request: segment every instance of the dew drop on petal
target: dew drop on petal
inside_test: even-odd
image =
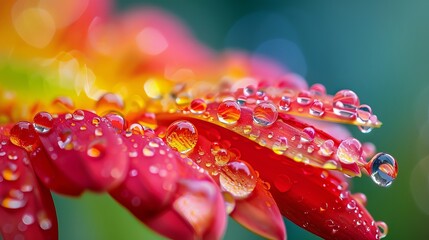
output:
[[[190,121],[180,120],[170,124],[166,131],[165,139],[168,145],[172,148],[177,149],[181,153],[186,153],[192,150],[196,146],[198,139],[198,133],[196,128]]]
[[[340,144],[337,149],[336,155],[339,161],[343,163],[348,164],[354,163],[359,161],[362,155],[362,148],[361,144],[357,139],[353,138],[348,138],[350,139],[343,140]]]
[[[37,133],[32,124],[28,122],[18,122],[18,123],[14,125],[10,131],[10,141],[15,145],[19,147],[21,147],[30,152],[33,151],[38,146],[39,142],[38,138]]]
[[[95,158],[100,158],[104,156],[105,152],[107,147],[106,142],[104,138],[98,138],[94,140],[88,145],[87,151],[87,155],[90,157]]]
[[[280,101],[279,104],[279,109],[283,111],[287,111],[290,110],[291,100],[289,96],[282,96]]]
[[[232,194],[235,198],[239,199],[243,199],[247,197],[252,193],[256,186],[257,179],[256,174],[252,167],[247,163],[243,161],[239,160],[233,160],[235,161],[230,161],[227,165],[223,167],[219,177],[219,181],[221,186],[223,190],[227,191]]]
[[[351,201],[347,204],[347,209],[352,210],[354,210],[355,209],[357,205],[356,201],[352,199],[353,200],[349,200]]]
[[[269,102],[264,102],[260,103],[254,108],[253,113],[253,121],[258,124],[262,126],[269,126],[273,124],[277,119],[278,115],[277,109],[275,105]]]
[[[315,136],[315,132],[314,128],[310,127],[305,127],[301,132],[300,137],[300,141],[301,143],[305,143],[312,142],[314,140]]]
[[[372,115],[372,111],[371,107],[365,104],[361,105],[356,109],[357,118],[360,122],[364,123],[368,122],[370,118]]]
[[[38,112],[33,119],[33,124],[34,128],[37,132],[41,134],[49,132],[53,125],[53,118],[51,114],[46,112]]]
[[[51,229],[52,225],[52,223],[50,219],[46,216],[46,213],[42,212],[41,211],[38,215],[38,221],[39,225],[42,230],[47,230]]]
[[[72,142],[72,134],[71,130],[65,129],[59,135],[58,145],[61,149],[70,150],[74,148],[74,146]]]
[[[143,155],[147,157],[151,157],[155,155],[155,151],[154,148],[153,148],[149,146],[145,146],[142,150]]]
[[[312,96],[310,92],[305,90],[301,91],[300,91],[297,96],[297,100],[298,104],[305,106],[310,104],[312,99]]]
[[[229,162],[230,158],[230,156],[227,150],[222,148],[223,149],[219,149],[214,155],[215,159],[215,164],[218,166],[224,166]]]
[[[380,238],[383,238],[387,236],[388,232],[388,227],[386,223],[381,221],[378,221],[375,223],[378,228],[379,228],[380,232]]]
[[[317,84],[313,84],[309,89],[312,94],[316,96],[322,96],[326,95],[326,90],[325,86],[321,85],[323,84],[315,83]]]
[[[289,191],[292,187],[293,183],[289,177],[290,176],[284,175],[286,174],[281,174],[276,177],[274,181],[274,186],[281,192],[285,192]]]
[[[202,99],[198,98],[193,100],[192,101],[190,105],[190,111],[195,114],[201,114],[205,112],[207,107],[207,105],[205,101]]]
[[[21,192],[21,191],[14,189],[13,189],[9,191],[9,192],[1,201],[1,206],[5,207],[3,208],[14,209],[18,209],[22,208],[27,204],[27,200],[24,197],[24,193]]]
[[[22,218],[22,222],[26,225],[30,225],[34,223],[34,217],[30,214],[24,214]]]
[[[367,165],[367,169],[373,181],[378,185],[384,187],[390,186],[393,181],[397,176],[398,168],[396,160],[390,155],[386,153],[378,153],[369,161]]]
[[[236,202],[232,194],[226,191],[223,191],[222,194],[224,201],[226,212],[228,214],[230,214],[235,208]]]
[[[322,102],[318,100],[314,100],[310,107],[309,112],[312,115],[317,117],[321,117],[324,113],[325,110],[323,102]]]
[[[125,120],[123,116],[121,114],[114,112],[112,112],[107,114],[103,117],[105,118],[110,121],[110,122],[116,129],[123,130],[126,128]]]
[[[238,103],[234,101],[230,100],[227,100],[219,104],[217,112],[218,120],[223,123],[226,124],[234,124],[240,119],[241,113],[241,109]]]
[[[72,115],[73,119],[76,121],[80,121],[84,119],[85,115],[83,111],[79,109],[75,111]]]
[[[340,169],[340,166],[338,162],[334,160],[329,160],[325,162],[322,167],[325,169],[330,170],[335,170]]]
[[[324,141],[320,147],[319,151],[317,152],[322,156],[329,157],[334,151],[335,146],[334,145],[334,141],[330,139],[329,139],[325,141]]]
[[[334,114],[344,118],[352,118],[355,116],[357,107],[359,106],[359,99],[357,95],[353,91],[349,90],[342,90],[338,92],[334,95],[333,102],[333,108]]]

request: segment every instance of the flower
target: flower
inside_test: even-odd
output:
[[[261,236],[274,239],[286,239],[286,230],[282,220],[284,216],[311,232],[328,239],[378,239],[388,234],[385,222],[376,222],[365,208],[366,195],[350,193],[345,175],[352,177],[367,173],[379,186],[389,186],[397,176],[397,161],[387,153],[375,153],[375,147],[368,143],[362,144],[338,126],[324,123],[334,122],[358,125],[363,133],[382,125],[369,106],[360,103],[358,96],[352,90],[341,90],[333,96],[327,94],[324,86],[318,83],[309,87],[302,78],[283,69],[272,61],[238,52],[216,54],[194,40],[177,20],[158,10],[150,9],[135,10],[122,16],[111,15],[108,1],[99,0],[61,1],[66,7],[60,9],[54,1],[19,0],[6,2],[2,12],[0,48],[1,113],[0,184],[0,231],[4,239],[24,238],[57,239],[57,221],[50,191],[69,196],[77,197],[87,190],[110,195],[145,224],[161,234],[174,239],[218,239],[223,237],[227,215]]]

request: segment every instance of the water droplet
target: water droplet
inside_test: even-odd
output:
[[[80,110],[77,110],[72,114],[73,118],[75,121],[79,121],[83,120],[85,116],[84,111],[79,109]]]
[[[34,128],[37,132],[41,134],[48,133],[52,127],[53,125],[53,119],[52,115],[46,112],[38,112],[33,119],[33,124]]]
[[[95,136],[99,137],[103,135],[102,129],[100,128],[96,128],[94,131]]]
[[[326,89],[322,84],[316,83],[317,84],[313,84],[310,88],[311,89],[309,89],[312,94],[316,96],[322,96],[326,95]]]
[[[1,201],[1,206],[2,206],[9,209],[18,209],[22,208],[26,205],[27,201],[24,197],[24,194],[20,191],[15,189],[11,189],[13,190],[10,190],[6,197]]]
[[[143,155],[147,157],[151,157],[155,155],[155,151],[154,148],[153,148],[149,146],[145,146],[142,150]]]
[[[278,190],[278,191],[282,192],[286,192],[290,190],[293,184],[293,183],[289,177],[287,175],[283,174],[277,176],[274,181],[274,185]]]
[[[217,114],[219,121],[225,124],[234,124],[240,119],[241,113],[241,109],[237,102],[231,100],[227,100],[219,104],[217,112]]]
[[[206,102],[202,99],[198,99],[200,98],[192,100],[192,101],[190,105],[190,111],[195,114],[201,114],[205,112],[207,107],[207,106]]]
[[[363,104],[358,107],[356,111],[357,115],[357,120],[358,120],[363,123],[367,123],[372,115],[372,110],[370,106]]]
[[[349,200],[351,201],[347,204],[347,209],[352,210],[354,210],[355,209],[357,205],[356,201],[352,199],[353,200]]]
[[[87,151],[87,155],[93,158],[99,158],[104,156],[107,147],[106,142],[107,141],[103,138],[98,138],[94,140],[88,145]]]
[[[253,111],[253,121],[258,124],[264,126],[269,126],[273,124],[277,119],[278,115],[277,109],[274,104],[273,104],[269,102],[262,102],[255,107]]]
[[[130,125],[128,131],[135,135],[144,135],[144,127],[140,124],[138,123],[134,123]]]
[[[223,191],[222,194],[224,201],[226,212],[228,214],[229,214],[234,210],[236,203],[234,198],[232,194],[226,191]]]
[[[98,126],[100,122],[101,121],[99,117],[95,117],[92,119],[92,123],[94,126]]]
[[[283,111],[288,111],[290,109],[291,101],[290,97],[286,96],[282,96],[282,97],[279,103],[279,109]]]
[[[215,157],[215,161],[216,165],[220,166],[224,166],[229,162],[230,158],[230,156],[227,150],[222,148],[223,149],[219,149],[214,156]]]
[[[312,142],[314,140],[315,136],[315,132],[314,128],[310,127],[305,127],[301,132],[300,137],[300,141],[301,143],[305,143]]]
[[[223,167],[219,177],[219,181],[222,188],[232,194],[235,198],[239,199],[243,199],[247,197],[252,193],[256,186],[257,179],[256,174],[252,167],[247,163],[243,161],[239,160],[235,160],[230,162],[224,167]]]
[[[310,105],[309,113],[314,116],[319,117],[321,117],[324,113],[325,110],[324,105],[321,101],[317,100],[314,100],[311,106]]]
[[[168,145],[172,148],[177,149],[181,153],[186,153],[192,150],[196,146],[198,139],[198,134],[197,130],[193,124],[189,121],[181,120],[182,121],[177,121],[171,124],[167,129],[165,138]]]
[[[390,155],[386,153],[378,153],[369,161],[367,165],[367,169],[373,181],[378,185],[384,187],[390,186],[393,181],[397,177],[398,168],[396,160]]]
[[[114,112],[112,112],[107,114],[103,117],[106,118],[116,129],[123,130],[126,128],[125,120],[123,116],[118,113]]]
[[[105,93],[98,99],[95,105],[95,110],[96,108],[97,113],[104,113],[114,111],[120,111],[124,108],[124,104],[123,100],[119,95],[112,93]]]
[[[349,90],[342,90],[338,92],[334,95],[333,102],[333,110],[335,114],[341,117],[348,118],[353,118],[355,115],[357,106],[359,106],[359,99],[357,95],[353,91]]]
[[[379,228],[380,234],[380,238],[383,238],[387,236],[388,232],[388,227],[386,223],[381,221],[378,221],[374,224]]]
[[[349,164],[357,162],[361,159],[362,153],[362,148],[361,144],[357,139],[353,138],[348,138],[350,139],[343,140],[338,147],[336,154],[338,160],[342,162],[342,163]]]
[[[30,214],[24,214],[22,218],[22,222],[26,225],[30,225],[34,223],[34,217]]]
[[[320,147],[320,148],[318,152],[321,156],[329,157],[333,152],[335,147],[334,145],[334,141],[330,139],[324,141]]]
[[[250,125],[245,125],[243,128],[243,133],[247,135],[248,133],[249,135],[252,130],[252,126]]]
[[[250,85],[243,89],[243,94],[246,96],[252,96],[255,92],[256,91],[254,86]]]
[[[38,217],[38,221],[39,225],[42,230],[47,230],[51,229],[52,225],[52,224],[51,220],[47,217],[45,212],[39,212],[38,216],[36,217]]]
[[[325,162],[322,167],[325,169],[331,170],[335,170],[340,169],[340,166],[338,162],[334,160],[329,160]]]
[[[8,162],[4,169],[3,168],[2,175],[3,179],[7,180],[8,181],[14,181],[18,180],[20,176],[20,172],[16,170],[18,170],[18,165],[14,164],[15,163]]]
[[[273,143],[272,148],[273,152],[280,155],[284,154],[284,153],[288,148],[288,142],[286,137],[280,137],[276,140],[277,141]]]
[[[298,104],[305,106],[305,105],[309,105],[311,103],[312,97],[311,93],[309,91],[303,90],[304,91],[300,91],[297,96],[297,100]]]
[[[184,110],[188,108],[190,104],[192,99],[190,95],[186,93],[182,93],[177,96],[175,100],[176,105],[180,110]]]
[[[18,122],[18,123],[14,125],[10,131],[10,141],[15,145],[23,148],[29,152],[30,152],[34,151],[39,144],[39,139],[36,131],[31,123],[27,122]]]

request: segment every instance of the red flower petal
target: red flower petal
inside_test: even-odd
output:
[[[231,217],[252,231],[268,239],[286,239],[286,229],[279,209],[271,194],[265,185],[259,180],[256,188],[248,198],[244,200],[240,200],[236,201],[236,205],[234,210],[231,214]]]
[[[54,167],[50,170],[57,168],[59,172],[76,184],[78,188],[87,188],[94,191],[101,191],[111,189],[121,183],[125,177],[128,171],[129,163],[127,159],[125,148],[122,144],[122,140],[117,133],[108,120],[101,118],[95,114],[88,111],[78,110],[71,114],[62,114],[52,120],[52,126],[47,132],[39,132],[39,137],[44,149],[45,149],[50,161]],[[49,166],[39,166],[40,169],[49,169]]]
[[[201,237],[209,239],[219,239],[223,234],[226,220],[222,197],[216,184],[198,167],[191,161],[180,157],[176,152],[171,150],[162,140],[149,134],[141,135],[126,133],[123,135],[124,143],[129,147],[130,171],[125,181],[121,185],[110,192],[113,197],[128,209],[138,218],[156,231],[170,238],[192,239],[196,237]]]
[[[3,134],[3,133],[9,131],[3,127],[0,127],[2,134],[0,136],[0,171],[2,175],[0,177],[0,228],[1,234],[4,240],[21,239],[58,239],[58,228],[54,204],[49,190],[39,183],[31,167],[27,153],[21,148],[15,146],[9,141],[9,137]]]

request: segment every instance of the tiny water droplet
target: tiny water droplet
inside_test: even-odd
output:
[[[99,117],[95,117],[92,119],[92,123],[94,126],[98,126],[100,122],[101,121]]]
[[[33,119],[33,125],[35,130],[40,134],[48,133],[52,127],[53,125],[53,119],[52,115],[46,112],[38,112]]]
[[[355,209],[357,205],[356,201],[352,199],[347,205],[347,209],[352,210],[354,210]]]
[[[97,158],[103,157],[107,148],[106,141],[104,138],[98,138],[94,140],[88,145],[87,152],[88,157]]]
[[[205,112],[207,107],[207,106],[206,102],[202,99],[198,98],[193,100],[192,101],[190,105],[190,111],[195,114],[201,114]]]
[[[356,113],[356,109],[359,105],[359,99],[357,95],[353,91],[349,90],[342,90],[338,92],[334,95],[333,102],[333,108],[334,114],[344,118],[352,118],[354,117]]]
[[[277,109],[273,103],[269,102],[264,102],[260,103],[254,108],[253,113],[253,121],[258,124],[264,126],[269,126],[273,124],[277,119],[278,115]]]
[[[152,147],[148,146],[145,146],[142,150],[143,155],[147,157],[151,157],[155,155],[155,151]]]
[[[219,181],[222,189],[227,191],[232,194],[235,198],[239,199],[243,199],[248,197],[252,193],[256,186],[257,177],[255,172],[251,166],[247,163],[243,161],[239,160],[233,160],[235,161],[230,161],[227,165],[223,167],[219,177]]]
[[[182,120],[172,123],[167,129],[165,138],[168,145],[181,153],[186,153],[192,150],[196,146],[198,139],[198,133],[196,128],[191,122]]]
[[[378,185],[384,187],[390,186],[393,181],[397,176],[398,168],[396,160],[390,155],[386,153],[378,153],[369,161],[367,165],[367,169],[373,181]]]
[[[72,115],[74,120],[76,121],[80,121],[84,119],[85,115],[84,111],[79,109],[75,111]]]
[[[357,139],[353,138],[348,138],[350,139],[343,140],[340,144],[337,149],[336,155],[339,161],[343,162],[341,163],[349,164],[357,162],[361,159],[362,155],[362,148],[361,144]]]
[[[24,214],[22,218],[22,222],[26,225],[30,225],[34,223],[34,217],[30,214]]]
[[[219,149],[214,156],[215,158],[215,162],[217,166],[224,166],[229,162],[230,158],[230,156],[227,150],[222,148],[223,149]]]
[[[219,121],[225,124],[234,124],[240,119],[241,113],[241,109],[238,103],[234,101],[230,100],[228,100],[219,104],[217,112],[217,114]]]

